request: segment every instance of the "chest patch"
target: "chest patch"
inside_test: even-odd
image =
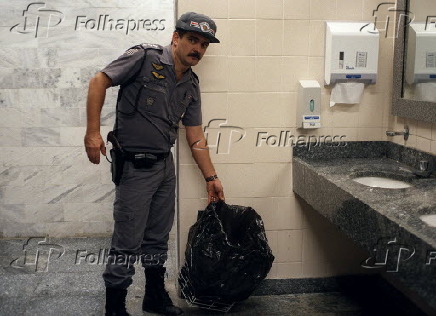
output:
[[[146,102],[146,106],[152,106],[154,104],[155,100],[155,98],[151,97],[147,97]]]
[[[153,68],[159,71],[160,69],[161,71],[164,67],[163,66],[158,64],[152,63]]]
[[[159,72],[153,71],[151,72],[154,77],[158,79],[164,79],[165,77],[164,75],[157,73]]]

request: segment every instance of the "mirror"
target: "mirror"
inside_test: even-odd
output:
[[[420,101],[436,102],[436,15],[428,15],[431,13],[436,13],[436,1],[432,0],[409,0],[409,8],[410,14],[414,19],[406,27],[406,31],[405,62],[405,72],[403,80],[403,98]]]
[[[432,39],[433,33],[436,37],[436,2],[433,0],[397,0],[397,7],[396,14],[399,30],[395,39],[394,63],[393,98],[392,114],[397,116],[411,118],[422,121],[432,122],[436,122],[436,40]],[[424,49],[417,48],[415,39],[420,37],[420,48],[424,44]]]

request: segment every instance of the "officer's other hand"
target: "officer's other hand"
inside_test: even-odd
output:
[[[207,182],[208,203],[208,204],[212,202],[216,202],[219,200],[225,200],[222,183],[219,179],[215,179],[215,180]]]
[[[100,151],[105,157],[106,155],[106,149],[105,144],[100,134],[101,133],[86,133],[84,140],[84,142],[88,158],[91,162],[95,164],[99,164],[100,162]]]

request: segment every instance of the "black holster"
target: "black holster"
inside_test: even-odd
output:
[[[124,154],[121,150],[117,149],[112,149],[110,150],[111,160],[112,160],[111,165],[112,181],[113,181],[115,185],[119,185],[123,172],[124,165],[125,159]]]

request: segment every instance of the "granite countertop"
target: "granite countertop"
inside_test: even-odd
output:
[[[418,178],[409,166],[389,158],[343,158],[332,160],[313,160],[305,161],[299,157],[300,163],[311,169],[321,177],[331,182],[343,191],[348,193],[377,212],[421,239],[436,250],[436,227],[430,227],[419,218],[421,215],[436,214],[436,177],[424,178]],[[400,189],[390,189],[366,186],[352,180],[361,176],[382,176],[407,182],[412,187]]]
[[[342,147],[321,146],[309,148],[293,148],[293,190],[316,210],[333,223],[350,238],[369,252],[372,260],[367,263],[374,268],[384,267],[384,272],[392,272],[389,277],[397,278],[419,296],[423,298],[430,307],[436,309],[436,277],[436,227],[431,227],[420,219],[421,215],[436,214],[436,175],[426,178],[418,178],[413,172],[417,167],[420,160],[432,160],[435,156],[388,142],[350,142]],[[352,179],[360,176],[382,176],[407,182],[412,187],[400,189],[393,189],[370,187],[356,182]]]

